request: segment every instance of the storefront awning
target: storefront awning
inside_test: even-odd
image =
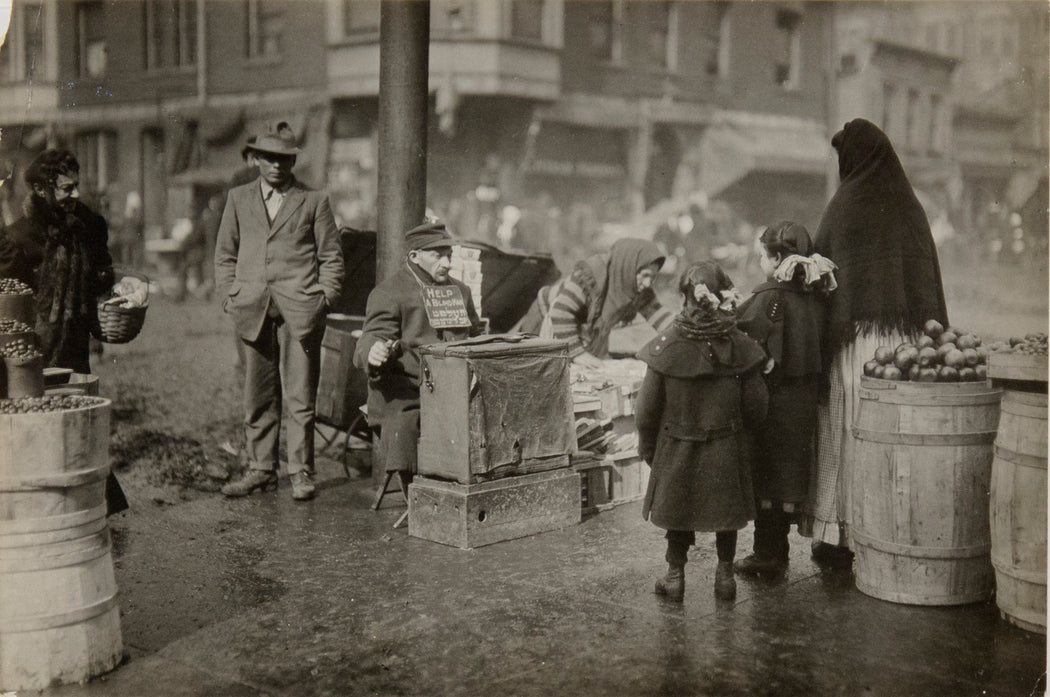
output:
[[[831,151],[830,141],[817,123],[791,121],[782,123],[746,124],[720,123],[707,128],[701,139],[699,188],[713,197],[751,172],[768,172],[789,174],[822,175],[826,172]]]

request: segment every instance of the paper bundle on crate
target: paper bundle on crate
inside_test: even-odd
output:
[[[474,304],[479,316],[483,313],[481,302],[482,298],[482,264],[480,260],[480,250],[473,248],[461,246],[454,246],[451,261],[450,275],[469,287]]]

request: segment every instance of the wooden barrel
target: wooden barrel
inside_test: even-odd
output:
[[[64,683],[80,682],[115,667],[122,657],[122,643],[104,495],[105,480],[109,470],[109,401],[100,400],[98,405],[64,411],[0,415],[0,648],[0,691],[33,690]]]
[[[859,408],[853,430],[857,440],[854,461],[850,539],[855,555],[857,589],[871,596],[894,602],[924,605],[954,605],[989,599],[994,589],[994,574],[990,559],[988,504],[993,442],[996,434],[1001,394],[989,381],[957,383],[915,383],[862,378]]]
[[[1012,623],[1030,631],[1046,634],[1047,554],[1047,394],[1018,391],[1007,388],[1003,395],[998,433],[995,441],[990,496],[991,559],[995,569],[997,603],[1003,616]]]

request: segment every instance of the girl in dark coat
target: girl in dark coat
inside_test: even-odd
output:
[[[740,308],[739,328],[760,343],[768,358],[764,371],[770,402],[768,418],[757,433],[757,446],[752,463],[756,503],[754,553],[735,564],[736,571],[748,574],[777,574],[788,564],[788,534],[790,524],[801,511],[807,497],[809,474],[814,452],[818,397],[822,366],[820,345],[825,293],[835,289],[834,263],[812,252],[812,244],[807,230],[797,223],[782,221],[765,229],[758,240],[760,266],[768,278]]]
[[[766,359],[759,345],[735,328],[736,292],[727,274],[713,261],[691,265],[679,279],[684,307],[671,326],[637,354],[649,366],[636,403],[636,421],[639,437],[639,454],[652,467],[642,515],[666,531],[668,574],[656,582],[656,593],[680,602],[684,592],[684,569],[688,548],[695,543],[695,531],[715,532],[718,561],[715,580],[715,597],[728,600],[735,597],[736,587],[732,566],[738,531],[755,517],[747,429],[764,419],[768,401],[760,370]]]
[[[928,221],[888,137],[877,126],[863,119],[853,119],[831,141],[838,153],[840,185],[826,208],[814,238],[814,250],[837,263],[838,290],[829,298],[822,342],[828,389],[818,406],[818,435],[816,469],[811,481],[803,533],[814,537],[814,558],[847,561],[851,500],[852,459],[855,447],[851,429],[859,401],[859,385],[863,365],[879,346],[894,346],[914,339],[929,318],[949,325],[935,244]],[[841,553],[832,554],[836,545]]]

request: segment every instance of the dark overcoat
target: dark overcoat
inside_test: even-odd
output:
[[[675,325],[649,343],[637,356],[649,365],[635,408],[641,458],[652,466],[642,514],[657,526],[669,530],[716,532],[741,529],[754,518],[755,510],[750,463],[750,431],[764,419],[768,404],[766,388],[760,373],[765,355],[756,343],[737,330],[714,340],[698,340],[687,336]]]
[[[822,361],[821,352],[823,313],[823,297],[817,292],[805,289],[799,280],[789,282],[769,281],[756,287],[753,295],[740,306],[738,327],[758,342],[775,364],[765,377],[770,401],[768,417],[756,433],[756,447],[753,460],[754,487],[757,501],[800,504],[806,500],[813,456]]]
[[[41,347],[51,365],[73,369],[79,373],[90,373],[89,346],[90,329],[97,315],[97,299],[111,289],[114,281],[113,261],[108,248],[108,228],[105,219],[78,201],[70,212],[63,214],[58,222],[68,234],[75,235],[83,252],[87,282],[84,312],[74,308],[67,308],[58,321],[67,323],[64,331],[56,331],[49,315],[50,307],[38,306],[36,332],[43,337],[61,337],[58,345],[45,345]],[[45,206],[35,195],[29,195],[24,208],[25,215],[0,232],[0,278],[15,278],[30,286],[37,295],[38,305],[45,300],[41,292],[44,284],[61,285],[59,278],[42,278],[41,267],[46,267],[44,258],[48,243],[49,227]]]
[[[371,426],[380,428],[380,456],[387,470],[415,470],[419,423],[420,347],[427,344],[464,339],[481,333],[481,325],[468,286],[452,278],[449,283],[460,288],[466,302],[470,328],[437,330],[431,326],[424,306],[419,278],[426,283],[434,283],[422,269],[406,261],[399,271],[376,286],[369,295],[366,306],[366,319],[356,346],[353,359],[355,366],[368,375],[368,421]],[[383,366],[377,369],[368,365],[368,352],[377,341],[400,340],[400,347]]]

